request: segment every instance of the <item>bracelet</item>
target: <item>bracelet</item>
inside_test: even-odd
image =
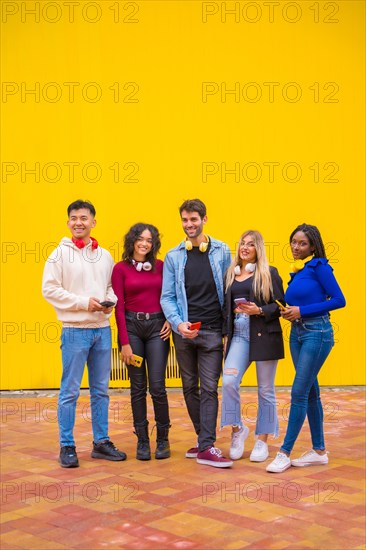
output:
[[[259,308],[260,313],[259,314],[261,317],[263,315],[263,311],[261,307],[258,306]]]

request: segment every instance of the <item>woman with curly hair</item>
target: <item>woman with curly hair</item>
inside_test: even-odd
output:
[[[170,324],[166,321],[160,305],[162,282],[163,261],[156,259],[161,245],[158,229],[151,224],[137,223],[130,228],[124,239],[124,249],[121,262],[115,265],[112,275],[112,285],[118,300],[115,310],[119,343],[123,360],[128,369],[131,387],[131,401],[135,433],[138,438],[136,459],[141,460],[150,460],[151,454],[147,415],[147,384],[152,399],[156,425],[156,444],[155,459],[169,458],[170,454],[168,435],[170,424],[168,403],[165,382],[166,363],[169,351]],[[143,357],[142,365],[138,365],[133,355]]]

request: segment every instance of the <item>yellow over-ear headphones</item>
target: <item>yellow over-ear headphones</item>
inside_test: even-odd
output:
[[[302,260],[298,259],[293,262],[290,267],[291,267],[291,272],[295,272],[296,273],[304,268],[305,264],[313,258],[313,255],[312,255]]]
[[[206,242],[204,242],[200,243],[199,247],[199,251],[203,253],[206,252],[209,244],[209,238],[207,235],[203,235],[206,240]],[[186,238],[185,245],[185,249],[188,251],[192,250],[193,246],[192,242]]]

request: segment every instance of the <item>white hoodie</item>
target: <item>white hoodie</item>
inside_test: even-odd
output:
[[[117,303],[117,298],[113,291],[111,284],[111,275],[114,264],[111,254],[105,249],[98,247],[93,250],[91,241],[82,249],[77,248],[70,238],[64,237],[58,246],[47,259],[43,274],[42,293],[44,297],[55,309],[58,319],[62,322],[64,327],[92,328],[109,326],[109,318],[111,314],[106,315],[102,312],[88,312],[89,298],[97,298],[101,301],[107,300]]]

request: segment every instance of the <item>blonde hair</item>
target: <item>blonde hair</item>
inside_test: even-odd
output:
[[[225,289],[227,290],[232,284],[235,278],[234,268],[238,265],[241,267],[243,263],[239,255],[239,250],[243,239],[248,236],[252,237],[255,247],[257,257],[256,266],[253,278],[253,286],[254,296],[258,299],[262,299],[267,303],[271,300],[271,296],[273,293],[273,289],[271,276],[268,261],[266,255],[262,234],[255,230],[248,230],[242,234],[236,250],[234,259],[226,272],[225,283]]]

